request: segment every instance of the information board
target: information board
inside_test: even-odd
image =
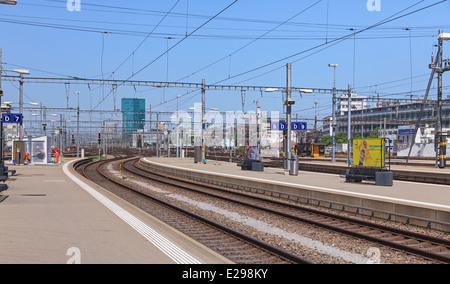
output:
[[[22,124],[22,114],[5,113],[3,114],[2,115],[2,119],[3,123],[9,123]]]
[[[380,168],[385,166],[385,144],[383,138],[367,138],[365,139],[353,139],[353,165],[355,166],[376,167]]]
[[[292,122],[291,125],[291,130],[294,131],[307,130],[307,123],[305,122]],[[287,123],[285,122],[281,122],[275,123],[274,121],[271,125],[271,130],[278,130],[282,131],[287,130]]]

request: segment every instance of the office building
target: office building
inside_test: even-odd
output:
[[[131,144],[132,140],[132,134],[137,131],[144,129],[145,121],[145,99],[129,98],[122,98],[122,117],[123,117],[122,121],[123,127],[122,134],[125,144]]]

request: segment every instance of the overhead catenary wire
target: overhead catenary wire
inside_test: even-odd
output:
[[[228,58],[229,60],[229,77],[231,77],[231,57],[235,54],[249,46],[258,40],[259,40],[263,38],[270,33],[274,31],[283,25],[290,22],[290,21],[309,10],[321,2],[323,1],[321,0],[320,0],[316,2],[297,13],[293,16],[282,22],[273,28],[268,31],[267,31],[255,39],[237,49],[231,53],[212,63],[186,76],[176,81],[180,81],[196,74],[207,69]],[[198,91],[199,90],[195,90],[182,95],[180,96],[183,97]],[[159,106],[165,103],[167,103],[165,102],[158,105],[156,106]],[[176,100],[174,99],[171,100],[167,102],[169,102]]]
[[[145,37],[149,34],[147,31],[129,30],[121,30],[103,27],[99,27],[99,24],[119,26],[122,27],[126,26],[149,27],[156,27],[156,24],[110,21],[86,19],[61,18],[55,17],[50,18],[34,15],[0,14],[4,20],[14,21],[20,23],[32,25],[37,24],[49,25],[47,27],[63,28],[65,27],[69,29],[71,27],[79,29],[82,31],[102,32],[107,31],[112,34],[132,35]],[[257,37],[249,35],[243,36],[237,35],[236,31],[255,32],[265,31],[268,29],[258,28],[251,28],[241,27],[237,28],[217,26],[219,27],[204,27],[203,30],[212,30],[215,34],[208,35],[204,35],[204,38],[243,39],[253,39]],[[325,27],[319,23],[306,23],[297,23],[299,26],[308,29],[276,29],[281,33],[298,34],[302,33],[311,34],[321,34],[324,28],[334,30],[327,32],[336,34],[346,31],[349,25],[333,24],[329,24]],[[400,31],[404,30],[404,26],[386,26],[384,27],[379,27],[374,31],[379,31],[380,35],[373,35],[373,39],[381,38],[402,37],[407,37]],[[450,28],[450,25],[440,25],[438,26],[410,26],[415,32],[414,38],[428,36],[438,28],[446,29]],[[181,29],[185,33],[153,33],[155,38],[162,38],[169,35],[176,36],[180,36],[185,35],[186,26],[168,25],[159,24],[160,28]],[[275,40],[273,39],[286,40],[303,40],[315,39],[312,37],[286,36],[266,37],[263,39]],[[69,24],[62,24],[57,22],[63,22],[90,23],[95,24],[95,27],[82,26]],[[222,30],[226,30],[232,32],[232,34],[222,36],[216,32]],[[350,25],[355,28],[365,28],[359,25],[352,24]],[[30,19],[41,20],[46,20],[47,22],[30,21]],[[315,36],[316,39],[325,39],[326,37]],[[283,25],[289,25],[294,22],[290,21]],[[386,32],[394,33],[386,37]],[[360,37],[363,39],[371,39],[371,37]],[[334,34],[334,39],[338,36]],[[27,21],[19,20],[26,19]]]
[[[358,39],[362,37],[363,36],[358,36]],[[332,29],[332,27],[329,28]],[[229,73],[231,73],[230,71]],[[192,38],[193,38],[193,37],[192,36]],[[233,61],[233,63],[234,63],[234,62]],[[234,67],[234,66],[233,65],[233,67]]]
[[[128,57],[112,72],[110,77],[114,75],[132,56],[133,58],[135,54],[142,46],[155,31],[162,23],[173,10],[178,5],[181,0],[177,0],[176,2],[171,8],[158,23],[147,35],[144,40],[140,42],[140,43]],[[134,76],[134,71],[133,74]]]
[[[209,68],[226,59],[230,59],[230,63],[231,61],[231,57],[246,48],[251,45],[255,42],[263,38],[270,33],[276,30],[283,25],[290,22],[290,21],[309,10],[321,2],[323,0],[319,0],[301,11],[288,19],[282,22],[268,31],[244,45],[229,54],[198,70],[180,79],[181,80],[182,80],[188,77],[196,74]],[[229,77],[231,77],[231,75],[229,72]]]
[[[325,42],[291,55],[282,58],[260,66],[235,75],[217,82],[217,83],[221,83],[225,81],[239,77],[262,69],[278,63],[283,62],[298,56],[317,49],[324,48],[325,49],[331,46],[344,41],[357,35],[377,27],[397,20],[411,15],[422,11],[441,4],[446,2],[449,0],[443,0],[429,5],[404,14],[401,14],[425,1],[421,0],[394,14],[368,27],[358,30],[346,35],[336,39]]]
[[[129,78],[125,80],[125,82],[130,80],[132,78],[146,69],[165,55],[170,51],[179,45],[188,38],[195,33],[201,29],[206,25],[212,21],[221,14],[227,10],[239,1],[240,0],[235,0],[230,4],[223,9],[193,31],[180,40],[161,54],[147,64],[129,77]],[[111,92],[94,107],[94,109],[98,107],[111,93]],[[123,86],[124,83],[119,84]]]

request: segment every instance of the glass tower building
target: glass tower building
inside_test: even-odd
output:
[[[129,98],[122,98],[122,114],[123,120],[122,118],[123,128],[123,138],[126,143],[131,143],[132,136],[133,132],[144,129],[145,121],[145,99]]]

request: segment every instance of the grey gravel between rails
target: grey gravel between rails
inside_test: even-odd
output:
[[[111,177],[131,185],[147,193],[227,226],[314,262],[328,264],[345,264],[349,263],[362,264],[370,263],[393,264],[422,264],[433,263],[427,260],[373,243],[329,231],[310,225],[292,221],[282,217],[274,217],[273,215],[243,206],[238,206],[229,202],[224,202],[217,199],[179,189],[172,186],[162,185],[155,186],[137,176],[133,176],[123,171],[121,177],[117,164],[109,164],[107,168]],[[408,229],[426,234],[430,234],[443,238],[449,238],[449,234],[446,234],[408,226]],[[404,225],[393,222],[392,226],[405,227]]]

